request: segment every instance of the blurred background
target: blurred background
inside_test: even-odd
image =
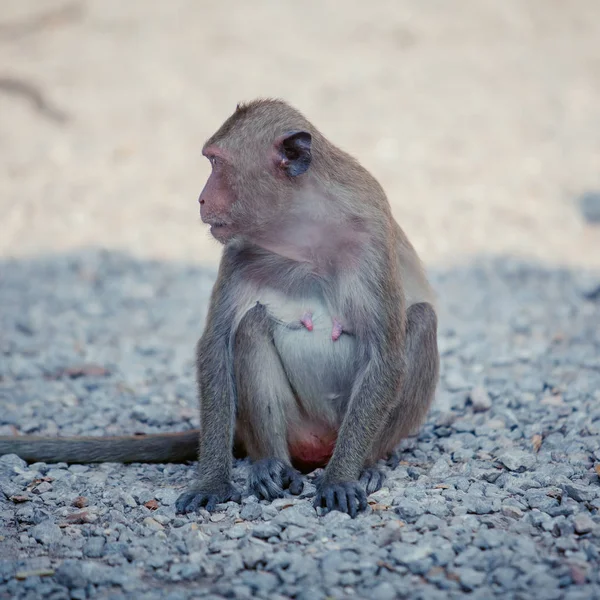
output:
[[[464,0],[396,1],[332,0],[235,2],[119,0],[2,0],[0,11],[0,258],[21,257],[93,247],[116,249],[141,257],[215,264],[221,251],[199,220],[197,198],[208,173],[208,162],[200,155],[203,142],[235,108],[236,102],[262,96],[282,97],[304,112],[332,141],[357,157],[384,184],[396,217],[428,265],[444,266],[477,255],[518,255],[558,265],[600,267],[600,227],[593,223],[600,187],[600,3],[596,0]],[[586,210],[579,201],[587,193]]]

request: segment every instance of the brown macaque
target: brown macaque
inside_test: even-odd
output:
[[[199,199],[201,217],[224,247],[218,278],[213,288],[205,330],[196,348],[201,431],[141,437],[56,440],[33,438],[0,438],[0,453],[14,452],[29,460],[60,461],[166,461],[191,459],[198,446],[198,477],[195,486],[177,499],[177,511],[214,510],[217,503],[241,498],[232,482],[233,448],[252,459],[248,490],[265,500],[280,497],[286,489],[294,495],[302,492],[302,474],[323,466],[314,505],[355,515],[366,506],[366,495],[382,487],[383,474],[374,466],[420,425],[432,401],[438,379],[437,319],[431,290],[415,250],[393,218],[387,198],[379,183],[358,162],[328,141],[303,115],[282,101],[260,100],[238,106],[234,113],[206,143],[203,150],[213,169]]]

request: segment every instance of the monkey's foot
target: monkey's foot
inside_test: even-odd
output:
[[[288,489],[291,494],[298,495],[303,491],[303,480],[299,472],[292,467],[281,460],[276,458],[260,459],[252,464],[249,477],[249,491],[260,499],[271,500],[284,496],[284,489]]]
[[[213,512],[217,504],[232,500],[236,502],[241,502],[241,492],[231,484],[227,484],[221,488],[215,489],[196,488],[184,493],[180,495],[175,504],[177,513],[187,513],[196,512],[199,508],[204,507],[208,512]]]
[[[314,505],[316,508],[320,507],[325,508],[327,512],[335,510],[349,514],[353,519],[358,512],[366,509],[367,505],[366,493],[361,484],[357,481],[334,484],[327,484],[319,485],[315,498]]]
[[[397,468],[400,463],[403,459],[403,452],[397,449],[391,453],[386,461],[385,465],[393,470]]]
[[[386,479],[386,474],[381,470],[375,467],[368,467],[363,472],[360,478],[360,482],[363,486],[367,495],[369,495],[379,490],[382,486]]]

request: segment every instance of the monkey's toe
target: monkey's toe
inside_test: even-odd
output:
[[[393,470],[397,468],[400,463],[402,459],[401,454],[401,452],[397,450],[394,450],[389,456],[385,464],[390,468]]]
[[[367,495],[369,495],[381,489],[386,479],[386,474],[381,470],[375,467],[369,467],[364,470],[359,481],[365,490]]]
[[[274,458],[258,460],[252,464],[249,479],[249,490],[260,499],[271,500],[284,496],[284,489],[288,489],[292,494],[297,495],[301,493],[303,488],[303,481],[300,473],[281,460]]]
[[[349,514],[352,518],[356,517],[358,512],[366,509],[367,504],[366,493],[361,484],[357,481],[334,484],[324,484],[318,488],[313,506],[325,508],[327,512],[335,510]]]
[[[217,504],[232,500],[236,502],[241,502],[241,493],[234,487],[230,485],[225,488],[217,490],[194,489],[180,495],[175,504],[177,513],[190,513],[195,512],[200,508],[204,507],[207,511],[212,512],[215,510]]]

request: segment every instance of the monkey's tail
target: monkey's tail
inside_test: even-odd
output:
[[[89,437],[84,436],[56,438],[32,436],[0,436],[0,454],[15,454],[29,463],[37,462],[54,463],[61,462],[77,464],[108,462],[123,463],[174,463],[197,459],[199,443],[199,429],[190,431],[160,434],[137,435],[133,436]]]

